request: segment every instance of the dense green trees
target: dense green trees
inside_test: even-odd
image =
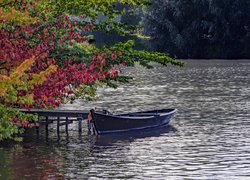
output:
[[[159,0],[157,1],[152,1],[152,5],[146,11],[144,18],[144,32],[152,37],[150,45],[155,49],[174,55],[180,58],[250,58],[250,2],[246,0],[167,0]]]

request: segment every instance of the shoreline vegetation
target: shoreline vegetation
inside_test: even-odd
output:
[[[52,109],[57,107],[61,104],[79,98],[90,99],[95,96],[97,88],[105,86],[116,87],[118,83],[123,83],[128,82],[131,77],[121,75],[121,67],[126,66],[133,66],[135,62],[139,62],[143,66],[147,68],[152,68],[148,62],[156,62],[165,66],[170,64],[180,66],[184,66],[183,62],[174,59],[163,53],[153,52],[148,52],[144,50],[138,50],[134,49],[135,43],[131,40],[124,42],[119,42],[112,46],[105,46],[98,48],[92,44],[90,35],[95,31],[100,30],[106,32],[114,31],[122,35],[132,34],[138,30],[138,26],[134,25],[129,25],[116,21],[116,17],[127,13],[132,14],[136,9],[148,5],[148,2],[144,0],[124,0],[119,3],[114,0],[91,0],[87,1],[83,0],[74,1],[52,0],[39,0],[35,2],[27,0],[19,1],[8,0],[6,1],[0,0],[0,101],[0,141],[11,139],[17,141],[23,140],[19,135],[23,133],[25,128],[30,128],[34,127],[38,117],[22,113],[14,108],[31,108]],[[97,19],[99,15],[105,16],[105,20],[97,23]],[[70,18],[71,16],[79,18]]]
[[[199,59],[205,58],[212,59],[220,58],[221,59],[250,59],[250,20],[250,0],[219,0],[202,0],[198,1],[194,0],[173,0],[169,1],[161,0],[157,1],[151,1],[152,3],[144,12],[142,18],[145,35],[152,37],[151,38],[149,45],[151,49],[168,53],[172,56],[176,56],[180,59],[184,58]]]
[[[191,60],[195,60],[200,61],[207,60],[216,61],[217,60],[222,61],[220,60],[225,61],[223,60],[228,61],[246,61],[250,60],[250,59],[243,59],[245,58],[241,59],[239,58],[238,60],[237,58],[235,59],[231,58],[233,59],[222,59],[224,58],[220,59],[219,58],[211,59],[209,58],[205,59],[207,58],[203,58],[201,59],[179,59],[182,61]]]

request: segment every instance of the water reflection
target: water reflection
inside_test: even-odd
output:
[[[31,143],[24,143],[22,144],[15,144],[5,145],[5,149],[0,149],[1,160],[4,160],[4,164],[1,164],[0,178],[7,179],[37,179],[35,178],[44,179],[64,179],[64,175],[60,171],[58,168],[58,164],[62,163],[62,158],[57,155],[56,154],[51,146],[45,147],[47,146],[41,146],[37,144]]]
[[[129,112],[143,110],[149,110],[174,107],[178,109],[176,116],[172,119],[170,129],[164,129],[146,133],[115,136],[88,136],[86,131],[79,137],[76,124],[71,124],[69,128],[69,138],[63,131],[58,142],[55,127],[51,127],[49,134],[49,142],[41,142],[42,136],[38,142],[31,143],[27,140],[28,146],[21,145],[18,149],[7,146],[0,148],[0,176],[5,177],[24,177],[34,172],[30,179],[40,178],[91,179],[129,178],[138,179],[249,179],[250,171],[250,140],[249,136],[250,128],[250,61],[225,61],[221,60],[199,61],[190,60],[185,68],[170,67],[166,68],[156,65],[155,69],[146,70],[140,67],[126,69],[125,73],[134,75],[135,79],[128,84],[120,86],[117,90],[109,89],[99,89],[99,101],[86,103],[80,100],[61,107],[63,109],[76,109],[88,110],[94,107],[109,109],[114,112]]]
[[[178,130],[174,127],[170,125],[167,126],[158,128],[150,129],[145,130],[137,132],[131,132],[115,134],[100,135],[96,136],[94,143],[95,147],[99,147],[102,146],[106,149],[108,147],[118,143],[119,144],[128,144],[133,142],[139,139],[145,139],[149,137],[159,137],[164,135],[165,134],[169,133],[173,133],[177,131]]]

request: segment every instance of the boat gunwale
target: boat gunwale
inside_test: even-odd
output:
[[[164,116],[172,114],[177,112],[177,109],[173,109],[172,111],[166,113],[162,112],[164,113],[155,113],[155,115],[153,115],[154,117],[157,116]],[[137,113],[140,114],[140,112],[136,112],[136,113],[127,113],[130,114],[136,114]],[[148,113],[149,115],[150,113],[151,112]],[[144,112],[146,113],[148,112]],[[151,114],[153,114],[152,112]],[[142,113],[143,113],[143,112],[142,111]]]
[[[104,114],[96,112],[93,113],[103,116],[107,116],[115,118],[124,119],[124,120],[129,119],[137,119],[138,117],[138,120],[142,119],[143,120],[151,118],[154,118],[156,116],[122,116],[116,115]]]
[[[176,113],[177,109],[172,109],[170,112],[164,113],[165,112],[161,113],[153,113],[153,110],[152,113],[151,113],[147,111],[143,112],[141,112],[142,115],[142,113],[146,113],[148,112],[149,116],[141,116],[140,117],[140,112],[131,113],[124,114],[118,115],[120,114],[116,115],[110,114],[105,114],[98,112],[93,112],[96,114],[103,116],[107,116],[115,118],[126,119],[124,120],[129,119],[143,120],[152,118],[165,116],[175,113]],[[131,115],[136,114],[138,113],[138,116],[128,116]],[[168,109],[164,109],[162,110],[166,110]]]

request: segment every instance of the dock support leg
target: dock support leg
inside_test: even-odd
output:
[[[39,122],[36,122],[36,136],[38,140],[39,138]]]
[[[46,139],[48,138],[48,124],[49,124],[48,120],[48,116],[44,117],[46,118],[45,121],[46,122],[45,127]]]
[[[82,116],[79,115],[77,119],[78,119],[78,128],[80,134],[82,131],[82,120],[83,120]]]
[[[91,134],[91,123],[89,119],[87,121],[88,133],[89,134]]]
[[[39,127],[40,126],[36,125],[36,134],[38,138],[39,136]]]
[[[66,135],[68,136],[68,124],[69,120],[68,122],[68,117],[66,117],[66,121],[65,126]]]
[[[56,130],[58,135],[60,132],[60,117],[57,117],[56,126],[57,124]]]
[[[35,122],[36,134],[37,138],[39,138],[39,125],[40,117],[38,115],[38,120],[39,121]]]
[[[57,117],[57,133],[59,136],[60,130],[60,117]]]

